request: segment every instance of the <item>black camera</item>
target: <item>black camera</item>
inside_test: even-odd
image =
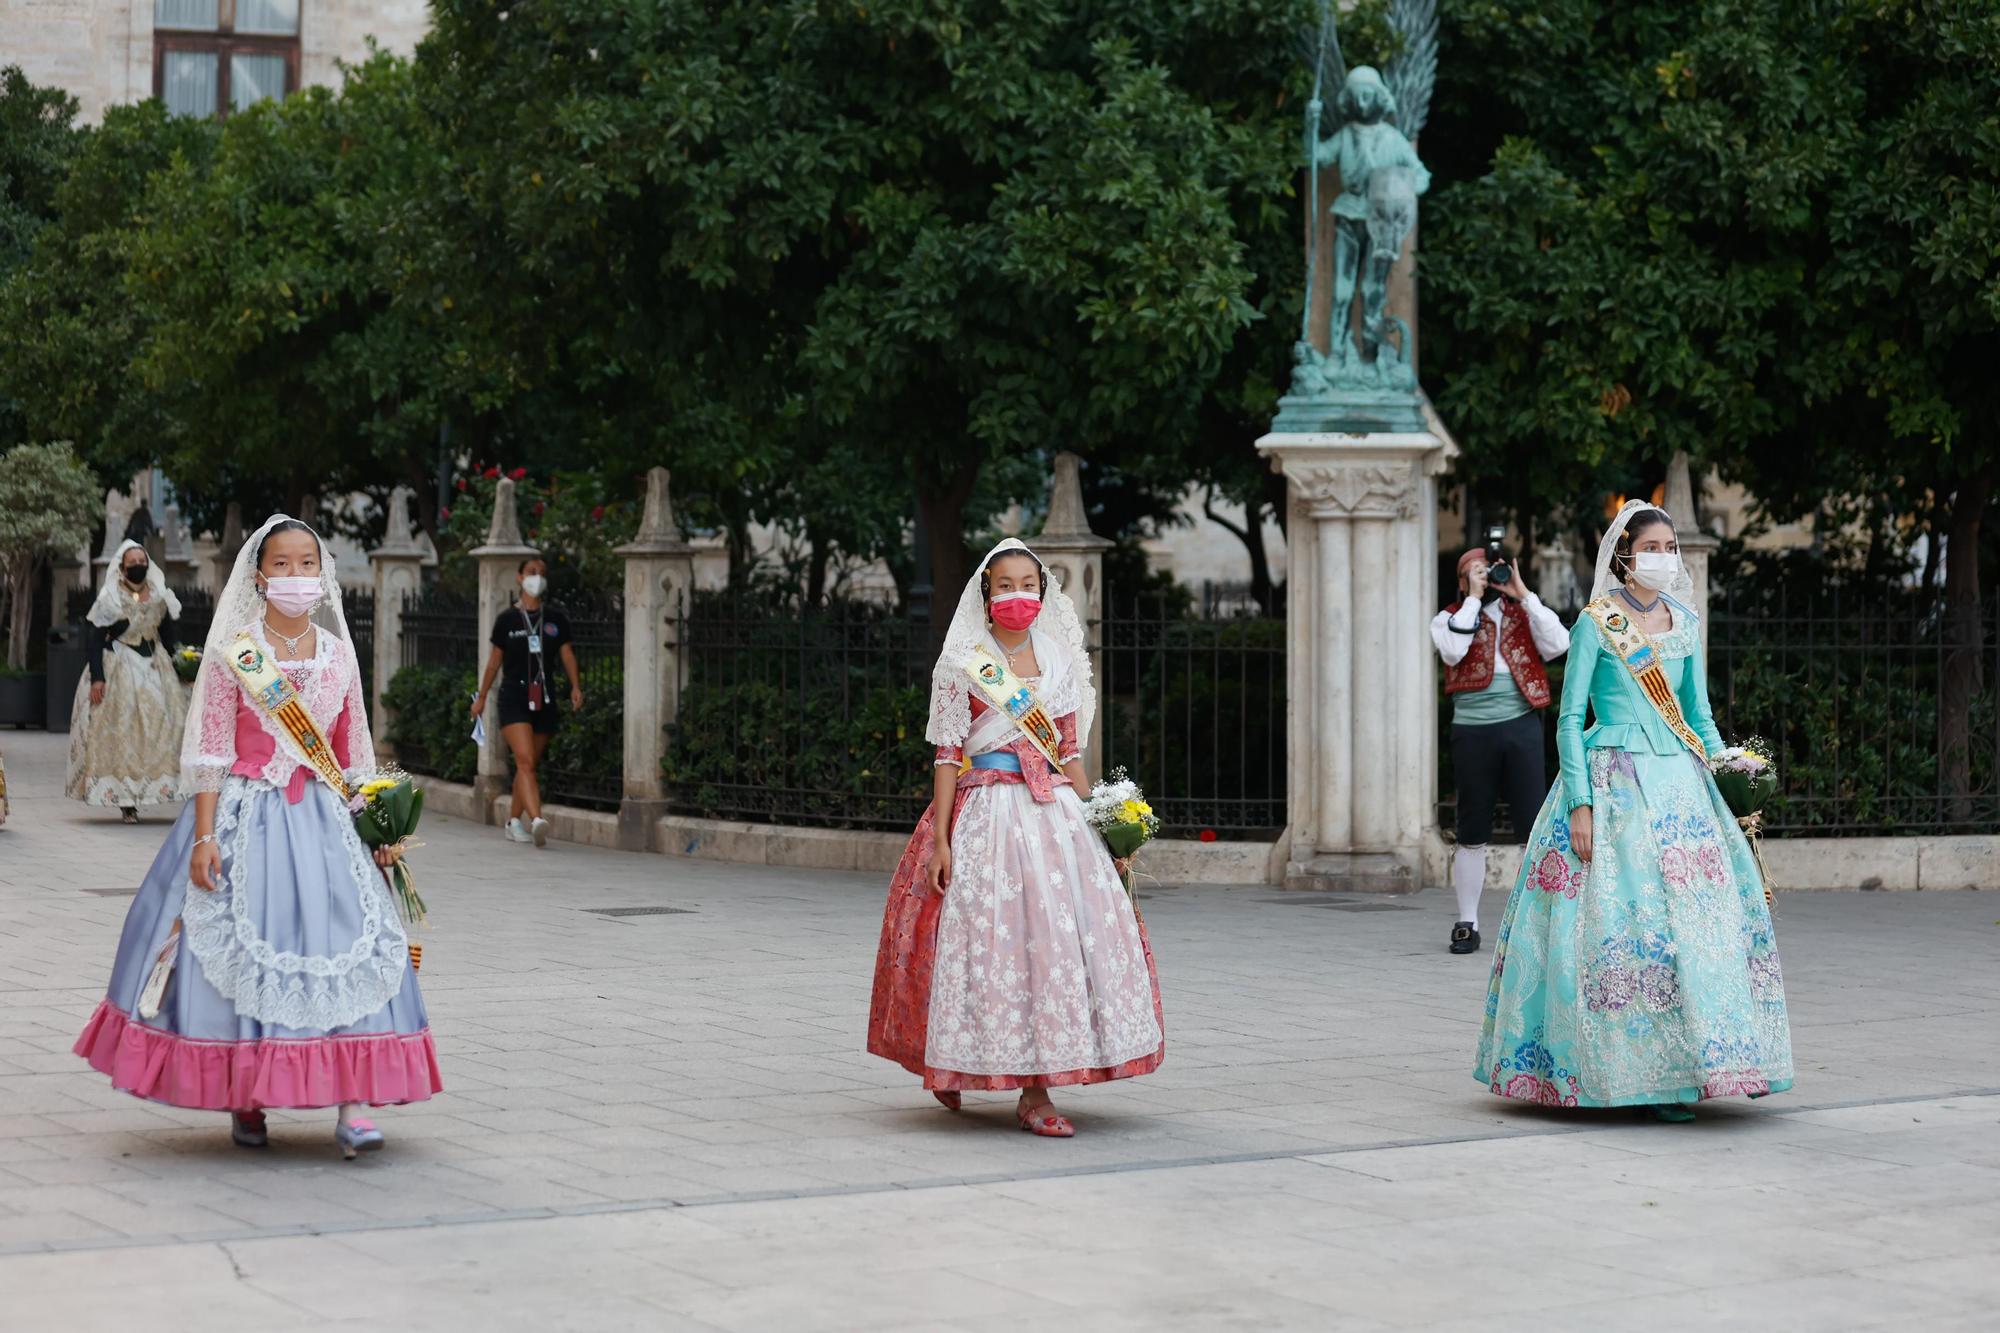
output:
[[[1490,586],[1503,587],[1511,583],[1514,577],[1512,568],[1504,559],[1501,545],[1505,532],[1504,528],[1496,526],[1488,529],[1486,534],[1485,555],[1488,568],[1487,581]]]

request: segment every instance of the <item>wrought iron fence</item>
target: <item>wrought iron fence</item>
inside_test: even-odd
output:
[[[351,644],[357,657],[362,683],[363,700],[373,700],[376,612],[373,588],[343,589],[342,598],[342,611],[347,623]]]
[[[621,598],[594,601],[565,600],[558,607],[568,621],[586,705],[581,712],[570,711],[568,681],[557,660],[551,660],[549,686],[563,720],[538,771],[545,801],[597,809],[616,809],[622,797],[624,617]]]
[[[405,594],[401,618],[401,666],[476,667],[482,655],[481,646],[485,637],[478,622],[477,600],[431,588]]]
[[[932,649],[928,627],[872,605],[844,602],[807,610],[737,597],[698,594],[670,625],[687,673],[677,722],[671,730],[665,767],[673,806],[686,813],[767,823],[909,830],[929,800],[932,750],[925,740]]]
[[[1170,837],[1275,838],[1287,821],[1286,622],[1247,614],[1200,620],[1178,612],[1166,599],[1151,597],[1114,604],[1097,631],[1104,701],[1103,760],[1105,771],[1122,766],[1141,785]]]
[[[1983,679],[1970,697],[1961,789],[1945,761],[1944,675],[1952,649],[1940,607],[1913,589],[1855,591],[1832,584],[1808,597],[1780,587],[1758,596],[1723,588],[1711,608],[1706,664],[1717,728],[1729,742],[1758,737],[1774,747],[1781,787],[1765,813],[1766,832],[1779,836],[1863,836],[2000,832],[2000,597],[1986,610],[1984,643],[1967,649],[1980,659]],[[1449,831],[1455,817],[1448,743],[1440,746],[1440,824]],[[1518,841],[1536,814],[1509,811],[1502,802],[1494,840]],[[1558,778],[1552,708],[1544,719],[1549,780]],[[1560,693],[1565,662],[1550,663],[1551,686]],[[1448,708],[1440,714],[1440,738],[1449,738]]]
[[[1781,787],[1766,815],[1766,828],[1777,834],[1840,836],[1922,833],[2000,833],[2000,595],[1985,609],[1984,641],[1955,649],[1941,607],[1914,589],[1857,593],[1834,584],[1805,597],[1783,588],[1755,598],[1727,593],[1710,618],[1710,693],[1720,731],[1730,741],[1758,735],[1775,747]],[[1982,671],[1970,699],[1958,782],[1944,752],[1951,741],[1944,711],[1945,676],[1955,650],[1974,655]]]
[[[484,640],[476,600],[430,587],[404,596],[401,618],[400,671],[390,686],[390,697],[400,698],[391,732],[398,763],[409,772],[458,780],[469,780],[475,763],[469,741],[470,721],[467,711]]]

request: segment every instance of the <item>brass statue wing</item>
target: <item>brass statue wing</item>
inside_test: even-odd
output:
[[[1384,70],[1384,77],[1398,105],[1396,124],[1406,138],[1414,142],[1419,136],[1427,120],[1436,73],[1438,24],[1435,0],[1391,0],[1387,22],[1402,40],[1399,52]]]

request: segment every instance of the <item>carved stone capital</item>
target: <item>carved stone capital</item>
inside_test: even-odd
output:
[[[1418,479],[1411,463],[1341,463],[1288,460],[1286,472],[1301,503],[1314,518],[1413,518],[1417,510]]]

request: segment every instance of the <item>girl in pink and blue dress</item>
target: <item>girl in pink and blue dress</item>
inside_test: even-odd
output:
[[[1081,738],[1089,735],[1095,695],[1083,632],[1073,604],[1025,544],[1011,538],[994,548],[969,580],[935,669],[927,737],[936,747],[933,805],[918,825],[890,886],[875,974],[868,1049],[914,1072],[945,1107],[958,1111],[965,1091],[1016,1091],[1016,1122],[1039,1136],[1069,1137],[1075,1126],[1053,1106],[1050,1089],[1149,1074],[1164,1057],[1163,1020],[1149,942],[1105,843],[1085,818]],[[1021,721],[983,696],[967,666],[977,660],[998,664],[1039,703],[1047,728],[1039,745]]]
[[[369,851],[358,836],[346,801],[315,768],[305,743],[273,713],[268,683],[254,698],[235,663],[283,674],[349,783],[356,786],[373,772],[374,756],[356,655],[348,635],[332,560],[307,525],[277,514],[248,539],[217,607],[183,741],[181,781],[192,795],[146,875],[127,917],[107,993],[74,1048],[119,1089],[166,1105],[231,1113],[233,1140],[246,1148],[266,1145],[266,1108],[339,1108],[335,1142],[347,1158],[386,1141],[363,1108],[426,1100],[443,1086],[405,932],[382,870],[394,853]]]

